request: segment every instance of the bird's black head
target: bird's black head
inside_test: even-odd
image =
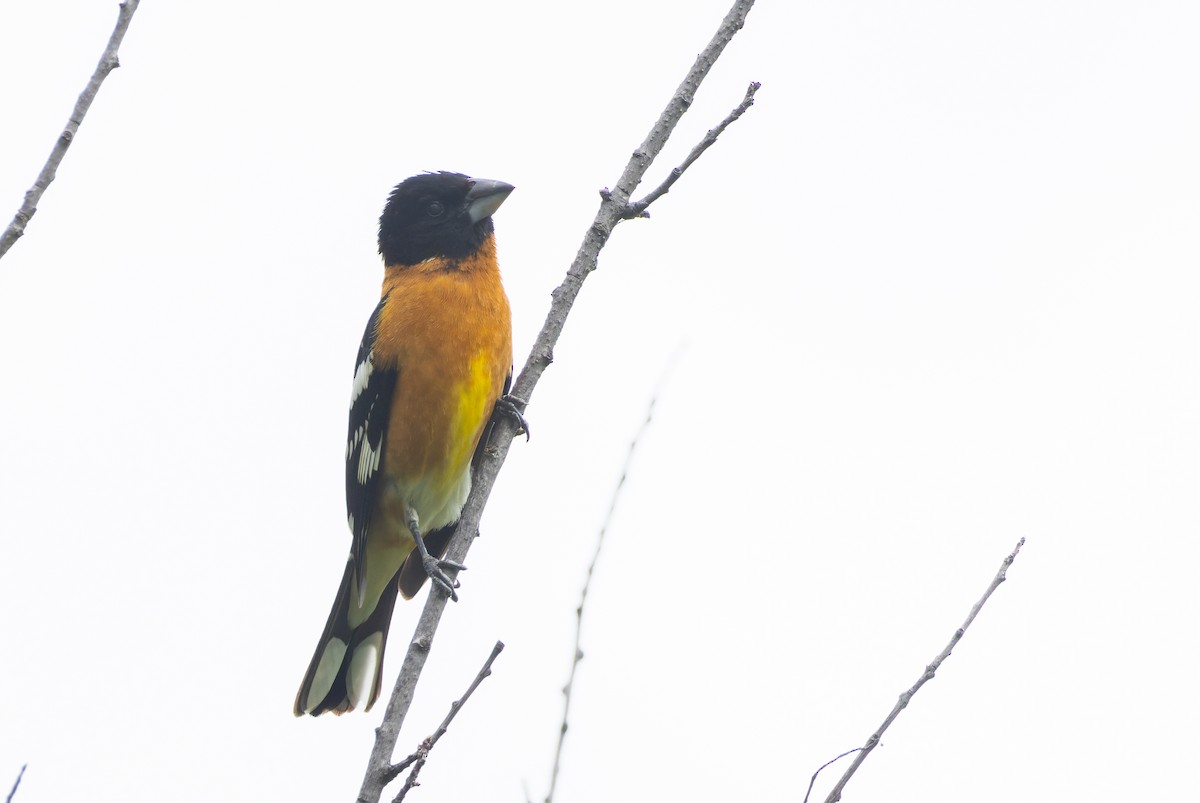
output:
[[[493,231],[491,216],[515,187],[503,182],[472,178],[451,171],[416,175],[397,185],[391,193],[380,218],[379,249],[386,265],[402,264],[411,265],[432,257],[459,259],[471,254]]]

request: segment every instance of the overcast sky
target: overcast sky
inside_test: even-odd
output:
[[[583,576],[626,450],[658,386],[656,417],[640,445],[593,584],[558,802],[800,800],[816,766],[865,740],[961,623],[1019,537],[1029,539],[1005,585],[850,784],[845,801],[1180,800],[1197,798],[1200,410],[1200,7],[1188,2],[759,2],[647,180],[655,183],[759,80],[758,104],[641,220],[621,225],[587,284],[528,412],[534,439],[513,446],[400,740],[402,755],[433,730],[499,638],[508,648],[434,753],[411,800],[520,802],[545,796]],[[345,419],[357,342],[379,291],[376,221],[389,188],[419,170],[456,170],[517,185],[495,220],[521,363],[599,201],[727,10],[727,0],[485,3],[170,3],[145,0],[109,77],[26,234],[0,265],[0,790],[29,762],[16,802],[353,801],[381,712],[296,721],[291,702],[329,609],[349,544],[342,491]],[[44,0],[0,5],[0,216],[18,208],[94,65],[117,17],[115,2]],[[398,605],[384,676],[391,684],[421,605]]]

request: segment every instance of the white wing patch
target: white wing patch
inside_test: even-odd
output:
[[[367,355],[363,362],[359,364],[356,368],[352,386],[351,405],[355,402],[367,387],[374,369],[373,364],[373,349]]]
[[[365,424],[356,428],[356,429],[351,439],[348,443],[346,453],[346,460],[348,461],[355,448],[362,441],[365,431]]]
[[[373,402],[362,424],[356,428],[347,445],[346,459],[349,460],[357,447],[362,443],[357,470],[357,478],[360,484],[364,484],[379,467],[382,450],[382,442],[378,448],[372,449],[369,441],[366,437],[366,428],[374,409]],[[352,386],[351,409],[368,387],[374,370],[372,349],[356,369]]]
[[[374,472],[378,470],[380,463],[383,447],[382,439],[376,448],[372,448],[369,439],[364,439],[360,453],[357,474],[359,484],[365,484]]]

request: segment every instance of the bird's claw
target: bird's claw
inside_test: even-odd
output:
[[[458,598],[455,589],[461,586],[461,582],[445,573],[445,569],[453,569],[457,571],[463,571],[467,568],[460,563],[446,559],[440,559],[427,554],[422,557],[422,566],[432,582],[446,592],[452,601],[458,602]]]
[[[450,560],[436,557],[429,552],[422,535],[419,518],[414,508],[405,505],[404,512],[406,524],[409,529],[421,560],[422,567],[432,583],[445,591],[452,601],[458,602],[458,597],[454,589],[461,586],[459,581],[445,573],[445,569],[452,569],[458,572],[463,571],[467,568],[463,564]]]
[[[517,434],[525,434],[527,443],[530,439],[530,427],[521,410],[529,403],[511,394],[505,394],[497,400],[495,407],[498,413],[513,420],[518,426]]]

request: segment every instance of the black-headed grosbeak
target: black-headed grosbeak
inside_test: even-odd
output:
[[[504,406],[512,367],[510,307],[501,283],[491,216],[514,188],[509,184],[441,171],[412,177],[393,188],[380,218],[379,247],[385,266],[381,300],[369,319],[358,354],[352,389],[346,462],[346,496],[352,548],[333,608],[295,701],[294,714],[344,713],[361,705],[368,711],[380,695],[383,655],[397,592],[411,599],[429,577],[453,595],[452,583],[442,568],[462,568],[440,560],[470,491],[473,457],[499,401]]]

